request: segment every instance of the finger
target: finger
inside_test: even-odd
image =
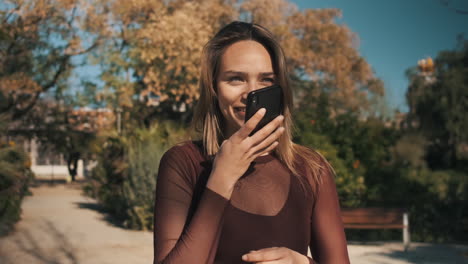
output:
[[[260,156],[265,155],[273,151],[279,144],[279,143],[280,142],[276,141],[269,146],[265,149],[261,150],[253,155],[251,158],[252,162],[256,158]]]
[[[261,142],[264,138],[268,137],[271,133],[281,125],[284,119],[284,116],[280,115],[274,119],[257,132],[251,137],[254,144]]]
[[[282,250],[279,248],[274,247],[276,248],[268,248],[250,252],[247,254],[243,255],[242,259],[245,261],[250,262],[257,262],[272,261],[281,259],[284,255]]]
[[[284,264],[285,262],[285,260],[284,259],[280,259],[278,260],[269,261],[255,262],[255,264]]]
[[[261,120],[265,114],[266,113],[266,109],[265,108],[261,108],[234,134],[240,139],[244,139],[248,137],[250,133],[254,130],[257,125]]]
[[[278,140],[283,133],[285,129],[284,127],[279,127],[265,139],[250,149],[249,154],[252,155],[259,154],[265,152],[265,149],[269,148],[274,142]]]

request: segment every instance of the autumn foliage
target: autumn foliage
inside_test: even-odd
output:
[[[200,57],[203,46],[222,26],[234,20],[250,21],[266,26],[275,34],[287,54],[291,75],[320,84],[321,90],[297,90],[297,100],[313,92],[316,96],[322,91],[327,91],[337,111],[355,110],[366,111],[371,107],[371,97],[382,97],[384,91],[382,82],[374,76],[371,67],[359,54],[357,50],[358,38],[345,26],[335,22],[342,15],[338,9],[300,10],[293,4],[284,0],[265,1],[261,0],[237,1],[169,1],[135,0],[133,1],[96,1],[88,14],[87,29],[94,34],[106,36],[106,43],[96,55],[94,60],[100,63],[103,69],[102,77],[105,82],[105,87],[99,96],[103,100],[108,100],[112,105],[131,109],[140,103],[132,98],[136,94],[153,95],[158,101],[159,105],[146,114],[157,111],[162,115],[169,111],[181,111],[181,106],[190,112],[199,95],[198,81]]]
[[[113,109],[123,108],[130,112],[133,107],[140,113],[138,94],[150,95],[158,101],[157,107],[142,110],[148,115],[186,109],[190,112],[199,95],[198,81],[200,57],[203,46],[222,26],[233,20],[250,21],[264,25],[275,34],[287,53],[291,76],[319,84],[321,90],[297,89],[297,100],[310,94],[317,95],[325,90],[337,111],[356,110],[367,111],[371,106],[372,98],[382,96],[384,92],[382,82],[374,76],[371,67],[357,52],[358,39],[346,26],[335,22],[342,15],[338,9],[300,10],[293,4],[285,0],[252,0],[244,1],[226,0],[186,1],[140,0],[127,1],[89,0],[43,0],[37,1],[9,0],[2,6],[0,36],[2,55],[0,59],[0,90],[2,94],[1,112],[7,112],[17,119],[32,108],[41,94],[51,89],[66,90],[66,81],[77,64],[73,58],[88,54],[88,63],[100,65],[102,84],[95,98]]]
[[[87,9],[80,0],[41,0],[35,1],[9,0],[2,3],[0,9],[0,114],[8,116],[14,120],[19,119],[32,109],[42,94],[54,88],[57,92],[66,88],[66,80],[75,65],[72,61],[74,57],[85,54],[95,48],[98,43],[98,39],[86,39],[82,26],[83,16]]]

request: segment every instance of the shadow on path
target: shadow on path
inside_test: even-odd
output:
[[[11,246],[15,247],[16,251],[1,249],[1,263],[9,264],[18,263],[19,259],[27,258],[35,263],[48,264],[65,264],[63,263],[80,264],[76,255],[76,249],[63,233],[54,226],[52,222],[45,220],[36,228],[40,229],[33,232],[26,230],[16,234]]]
[[[99,204],[94,202],[75,202],[74,204],[78,206],[78,208],[91,210],[97,212],[102,216],[102,220],[106,221],[106,222],[115,227],[126,229],[123,225],[122,221],[120,221],[114,217],[109,214],[102,205]]]

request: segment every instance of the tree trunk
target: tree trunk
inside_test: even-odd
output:
[[[77,167],[78,161],[80,157],[80,153],[78,152],[77,152],[70,153],[67,160],[68,170],[73,182],[74,182],[77,174]]]

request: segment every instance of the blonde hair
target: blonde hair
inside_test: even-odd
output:
[[[239,41],[246,40],[253,40],[263,45],[269,53],[272,61],[275,78],[275,82],[281,86],[283,91],[283,104],[284,126],[285,130],[278,141],[278,145],[275,149],[275,154],[295,176],[299,178],[302,186],[306,190],[304,183],[308,182],[312,188],[312,194],[316,193],[320,180],[321,171],[326,167],[331,168],[322,156],[316,151],[299,145],[292,142],[292,135],[293,125],[291,112],[293,105],[293,98],[289,83],[288,72],[284,52],[272,34],[265,28],[257,24],[234,21],[222,28],[204,47],[201,61],[200,90],[200,97],[195,109],[192,128],[202,136],[203,148],[206,155],[213,156],[218,152],[220,145],[225,138],[223,134],[224,120],[218,104],[216,82],[222,56],[227,47]]]

